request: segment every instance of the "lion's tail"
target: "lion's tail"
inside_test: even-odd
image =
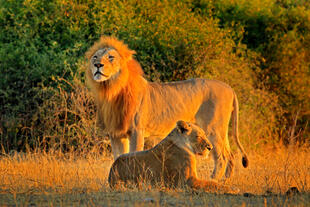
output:
[[[239,106],[237,97],[234,91],[233,109],[232,116],[232,126],[233,136],[236,143],[242,154],[242,163],[245,168],[249,165],[249,161],[247,155],[240,142],[238,136],[239,132],[238,131],[238,121],[239,117],[238,116],[239,110]]]

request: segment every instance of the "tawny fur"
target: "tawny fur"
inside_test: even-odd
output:
[[[98,83],[93,80],[91,76],[90,70],[87,70],[87,83],[91,86],[92,90],[96,92],[96,96],[98,107],[101,111],[99,115],[99,122],[103,122],[104,127],[107,133],[118,134],[125,134],[128,132],[129,124],[132,120],[137,104],[137,94],[146,86],[142,77],[143,73],[142,69],[139,63],[131,57],[136,52],[131,50],[122,42],[112,37],[103,37],[90,48],[86,54],[86,58],[90,59],[93,54],[100,48],[113,48],[118,51],[122,59],[121,72],[117,79],[113,80],[108,80],[103,83]]]
[[[212,149],[212,145],[207,139],[203,130],[197,126],[191,123],[187,123],[183,121],[179,121],[176,128],[163,140],[160,143],[150,150],[124,154],[118,157],[111,167],[109,175],[109,181],[110,187],[115,188],[134,185],[139,187],[142,183],[150,184],[153,186],[158,186],[163,185],[170,188],[181,188],[188,187],[197,190],[201,190],[206,192],[221,193],[238,193],[238,189],[230,187],[225,185],[221,185],[213,181],[202,180],[197,178],[196,161],[196,154],[205,154]]]
[[[242,163],[245,168],[248,164],[248,158],[238,138],[238,101],[235,93],[231,87],[219,81],[200,79],[194,79],[182,81],[165,83],[154,83],[146,81],[143,77],[143,72],[141,67],[137,61],[131,56],[136,53],[129,49],[127,45],[113,37],[103,37],[90,48],[86,55],[89,60],[88,70],[86,72],[86,77],[96,99],[98,110],[98,124],[104,132],[109,135],[111,141],[113,154],[115,159],[121,154],[129,152],[139,151],[143,150],[144,143],[144,139],[163,139],[174,127],[177,120],[183,120],[195,123],[204,129],[214,147],[212,151],[215,164],[214,170],[211,178],[218,179],[224,175],[229,178],[232,173],[234,165],[233,160],[233,155],[230,149],[228,138],[228,126],[231,117],[232,119],[232,134],[237,145],[243,156]],[[99,57],[96,63],[102,63],[101,72],[109,74],[109,76],[100,82],[95,81],[94,74],[95,69],[94,54],[98,53],[104,48],[108,49],[104,54]],[[108,58],[113,53],[116,57],[113,61],[109,61]]]

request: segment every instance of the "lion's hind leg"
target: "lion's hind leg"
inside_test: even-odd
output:
[[[214,149],[213,147],[212,153],[214,161],[214,168],[211,177],[213,179],[219,180],[218,179],[222,178],[225,173],[226,168],[228,163],[228,161],[224,153],[225,153],[221,146],[222,145],[218,145],[214,144]]]
[[[228,178],[232,176],[234,168],[234,156],[230,151],[229,153],[228,160],[225,172],[225,177]]]

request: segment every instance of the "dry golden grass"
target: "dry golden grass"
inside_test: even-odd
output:
[[[106,179],[108,175],[111,162],[111,158],[73,158],[75,157],[67,158],[63,157],[62,155],[52,154],[34,153],[36,154],[16,154],[12,156],[2,157],[0,160],[0,179],[1,189],[11,193],[20,193],[34,191],[40,192],[53,191],[63,193],[68,193],[75,189],[81,189],[89,191],[98,191],[103,188],[107,187]]]
[[[225,183],[237,186],[241,191],[242,193],[247,192],[255,194],[264,194],[267,192],[278,194],[284,194],[289,188],[294,186],[303,192],[310,192],[310,164],[309,160],[310,154],[310,150],[305,148],[299,148],[271,147],[266,146],[261,149],[249,154],[250,164],[248,168],[243,168],[241,164],[241,157],[237,156],[235,160],[235,166],[236,164],[234,175]],[[211,175],[206,172],[213,168],[205,164],[205,160],[210,158],[205,158],[203,159],[199,159],[198,168],[199,173],[206,179]]]
[[[14,205],[63,206],[71,205],[76,206],[95,206],[101,204],[108,206],[125,206],[129,205],[142,206],[167,206],[171,205],[178,206],[186,205],[239,206],[275,206],[279,205],[294,206],[307,206],[310,202],[310,164],[309,160],[310,150],[306,149],[291,149],[266,147],[256,152],[251,152],[249,156],[250,160],[250,168],[244,169],[241,165],[241,158],[237,155],[235,172],[231,179],[227,180],[226,184],[237,186],[241,191],[241,195],[245,192],[262,196],[254,196],[247,198],[243,196],[223,195],[215,195],[203,193],[194,193],[183,190],[155,189],[146,189],[142,191],[137,189],[130,189],[122,191],[111,191],[108,186],[107,178],[112,161],[111,157],[105,157],[91,156],[84,158],[52,153],[36,153],[7,155],[0,158],[0,205]],[[211,158],[198,158],[198,174],[200,178],[209,179],[213,166]],[[292,186],[296,186],[302,193],[295,198],[289,199],[282,195]]]

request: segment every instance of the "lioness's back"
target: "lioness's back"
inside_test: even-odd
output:
[[[153,148],[149,150],[131,153],[124,154],[118,157],[113,164],[110,171],[109,178],[110,187],[114,187],[119,181],[126,183],[130,182],[138,184],[142,180],[146,180],[152,184],[158,183],[162,183],[169,186],[175,186],[181,183],[186,183],[179,179],[183,177],[180,173],[183,173],[185,166],[189,166],[191,161],[191,156],[176,146],[168,140],[163,140],[157,145]]]

